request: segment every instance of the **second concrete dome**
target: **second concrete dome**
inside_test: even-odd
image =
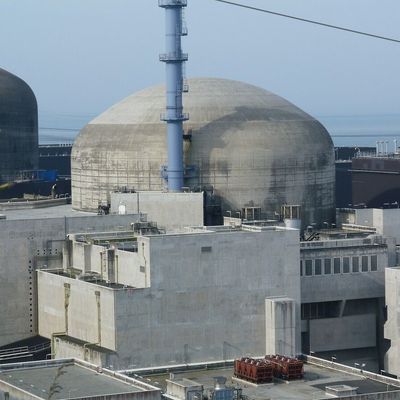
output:
[[[185,186],[202,188],[213,186],[215,195],[221,200],[222,210],[239,210],[246,206],[260,207],[272,215],[284,204],[298,204],[302,206],[304,223],[334,221],[334,157],[332,141],[326,129],[316,120],[286,100],[263,89],[241,82],[220,79],[198,78],[189,81],[190,91],[184,98],[185,112],[190,113],[190,120],[184,124],[185,134],[185,160],[188,171]],[[166,164],[166,125],[159,119],[165,107],[164,86],[156,86],[144,90],[130,96],[115,105],[89,123],[78,135],[72,150],[72,191],[73,207],[82,210],[96,210],[99,202],[107,200],[110,191],[123,187],[139,190],[163,190],[164,183],[160,173],[161,167]]]
[[[5,70],[0,67],[0,183],[11,181],[18,177],[19,171],[36,169],[38,165],[38,117],[37,104],[35,96],[28,84],[18,77]]]

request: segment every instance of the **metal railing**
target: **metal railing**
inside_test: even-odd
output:
[[[159,60],[165,62],[169,61],[178,62],[188,61],[188,53],[178,52],[173,52],[169,53],[163,53],[159,55]]]
[[[39,352],[50,348],[50,341],[36,345],[30,346],[23,346],[11,348],[0,350],[0,361],[22,358],[20,357],[33,357],[34,354]]]
[[[179,6],[186,7],[187,5],[187,0],[159,0],[158,3],[159,7],[170,7]]]
[[[169,116],[165,113],[161,113],[160,116],[160,120],[163,121],[185,121],[189,119],[189,113],[182,113],[178,115],[173,117]]]

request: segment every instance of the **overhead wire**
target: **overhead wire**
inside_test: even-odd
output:
[[[230,5],[255,11],[269,14],[290,19],[308,23],[329,28],[365,36],[396,43],[400,43],[400,39],[393,38],[357,30],[336,25],[326,23],[318,21],[295,16],[257,7],[252,6],[232,1],[224,0],[213,0],[220,3],[224,3]]]

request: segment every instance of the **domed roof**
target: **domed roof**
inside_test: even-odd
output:
[[[35,169],[38,164],[38,125],[37,104],[35,96],[30,87],[21,79],[7,71],[0,68],[0,171],[0,182],[14,179],[20,170]]]
[[[242,82],[216,78],[195,78],[189,80],[189,92],[184,95],[184,112],[189,113],[190,119],[184,124],[186,132],[195,128],[196,133],[200,133],[199,127],[213,123],[214,132],[223,125],[237,126],[244,123],[251,123],[261,125],[268,125],[268,129],[261,129],[262,137],[288,145],[287,141],[292,141],[291,146],[297,146],[293,139],[299,139],[302,143],[309,141],[315,144],[332,146],[332,141],[328,133],[319,122],[285,99],[264,89]],[[110,126],[115,125],[122,126],[131,125],[129,130],[123,129],[118,131],[118,140],[126,140],[126,144],[141,140],[141,134],[144,126],[149,126],[153,124],[165,127],[165,123],[160,120],[160,115],[165,112],[165,88],[162,84],[142,90],[129,96],[111,107],[106,111],[91,121],[88,126],[81,131],[74,144],[75,148],[87,145],[96,146],[96,142],[103,148],[108,141],[114,143],[116,138],[108,133],[104,135],[97,129],[95,138],[88,131],[96,128],[94,125]],[[154,134],[155,130],[146,132],[146,136]],[[319,136],[316,144],[314,135]],[[140,127],[137,132],[134,126]]]
[[[199,123],[213,121],[229,115],[239,121],[245,119],[258,119],[260,115],[255,114],[254,110],[267,110],[270,118],[282,119],[282,115],[273,111],[280,110],[292,113],[298,116],[311,118],[292,104],[280,97],[268,91],[243,82],[213,78],[195,78],[189,80],[189,92],[184,95],[184,107],[186,112],[191,112],[190,121],[194,123]],[[131,124],[154,123],[160,122],[159,113],[165,110],[165,88],[162,84],[142,90],[124,99],[93,120],[90,124]]]
[[[185,141],[185,164],[198,171],[196,177],[187,177],[185,185],[203,187],[210,184],[221,198],[224,209],[233,210],[250,203],[271,210],[278,210],[281,204],[302,204],[309,215],[320,207],[323,221],[328,221],[333,210],[334,166],[332,141],[326,129],[315,119],[284,99],[263,89],[241,82],[212,78],[189,79],[189,93],[184,94],[184,112],[189,113],[190,119],[184,123],[184,130],[190,139]],[[160,167],[166,164],[166,124],[160,120],[160,114],[165,112],[165,86],[155,86],[131,95],[110,108],[92,121],[82,130],[75,141],[72,153],[72,184],[73,204],[75,208],[93,209],[97,199],[104,198],[108,190],[123,186],[133,187],[138,190],[160,190],[164,183],[160,176]]]
[[[20,78],[9,72],[1,68],[0,69],[0,112],[7,112],[11,110],[18,111],[22,109],[20,108],[26,106],[30,108],[31,106],[37,107],[36,100],[35,96],[32,90],[27,83]]]

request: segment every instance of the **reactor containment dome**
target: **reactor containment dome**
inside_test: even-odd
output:
[[[301,205],[303,223],[320,225],[324,222],[333,222],[335,216],[334,189],[335,182],[334,153],[332,141],[326,129],[315,119],[284,99],[263,89],[245,83],[222,79],[198,78],[189,80],[190,91],[184,97],[184,111],[190,114],[190,119],[184,123],[184,138],[185,187],[210,190],[220,203],[222,212],[231,211],[232,215],[246,207],[260,207],[263,212],[275,216],[283,204]],[[83,128],[75,141],[72,152],[72,202],[75,209],[91,211],[96,210],[100,202],[107,202],[110,191],[125,187],[137,190],[163,190],[165,186],[165,168],[167,161],[166,125],[159,119],[165,108],[165,90],[163,86],[156,86],[144,90],[130,96],[113,106]]]
[[[0,184],[14,180],[18,175],[20,170],[29,170],[36,169],[38,164],[38,115],[36,98],[30,87],[21,79],[5,70],[0,68]]]

